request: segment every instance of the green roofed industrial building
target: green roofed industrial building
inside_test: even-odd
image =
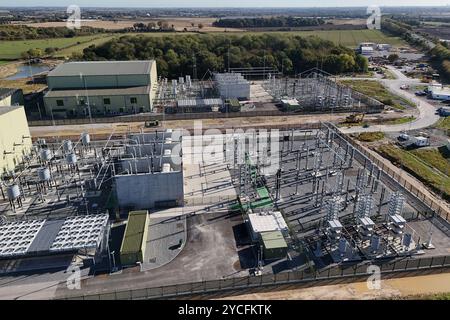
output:
[[[138,262],[143,262],[145,258],[145,251],[148,232],[148,228],[149,222],[148,213],[145,209],[141,211],[131,211],[129,215],[120,251],[120,258],[122,266],[134,265]]]
[[[157,83],[157,74],[156,63],[153,59],[146,61],[108,61],[72,62],[61,64],[49,73],[47,77],[48,91],[44,97],[46,114],[61,118],[85,116],[102,116],[151,112],[153,108],[153,101],[156,95]]]
[[[263,246],[263,251],[264,259],[268,260],[272,260],[279,259],[286,257],[287,253],[287,244],[283,236],[282,232],[277,230],[278,231],[273,231],[261,232],[261,238]]]

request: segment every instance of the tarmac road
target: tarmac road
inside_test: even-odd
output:
[[[342,128],[340,129],[345,133],[374,132],[378,131],[387,132],[396,132],[420,129],[431,126],[438,121],[440,117],[436,113],[436,107],[427,102],[426,98],[419,98],[415,96],[415,94],[399,89],[403,85],[418,85],[421,83],[419,79],[410,78],[405,75],[399,70],[392,66],[386,66],[398,79],[376,79],[376,81],[380,81],[388,90],[397,95],[405,98],[416,104],[419,114],[414,121],[402,124],[394,125],[372,125],[367,128],[360,127]],[[353,80],[362,80],[359,78],[349,78]]]

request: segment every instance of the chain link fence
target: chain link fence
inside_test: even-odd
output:
[[[396,185],[401,190],[405,190],[412,196],[419,202],[421,203],[427,213],[435,213],[444,219],[450,222],[450,208],[443,203],[439,202],[430,195],[423,192],[420,187],[412,184],[405,179],[402,174],[399,173],[394,170],[382,160],[382,156],[377,157],[355,141],[344,134],[339,134],[339,138],[350,144],[362,155],[371,161],[382,170],[385,176],[389,178],[391,184]]]
[[[230,290],[255,288],[289,284],[312,283],[318,281],[330,280],[346,278],[368,277],[374,273],[368,270],[368,264],[355,264],[353,265],[339,265],[315,271],[304,270],[302,271],[292,271],[275,274],[264,274],[260,276],[256,276],[238,277],[214,280],[145,288],[119,291],[96,294],[67,296],[59,299],[68,300],[131,300],[148,299],[169,298],[187,295],[201,294],[205,294]],[[423,270],[446,268],[450,268],[450,256],[433,256],[435,257],[411,258],[405,258],[400,260],[373,264],[378,266],[382,275]]]

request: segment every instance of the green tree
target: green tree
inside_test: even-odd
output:
[[[388,57],[388,61],[391,63],[393,63],[399,59],[399,56],[396,54],[390,54]]]

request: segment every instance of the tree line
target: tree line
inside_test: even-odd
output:
[[[99,46],[93,45],[84,49],[83,54],[74,54],[72,58],[76,60],[141,60],[156,59],[159,75],[170,78],[175,78],[181,75],[193,74],[195,64],[199,79],[208,71],[223,72],[228,66],[245,68],[266,66],[277,69],[288,75],[297,74],[314,67],[319,67],[332,74],[337,74],[351,72],[366,72],[368,63],[366,58],[345,47],[336,45],[332,42],[324,40],[314,36],[308,37],[303,37],[295,35],[273,35],[269,34],[237,36],[217,35],[205,35],[167,36],[163,37],[125,36],[113,39]]]
[[[140,32],[162,32],[175,31],[174,24],[170,25],[167,21],[162,20],[160,21],[145,23],[135,23],[132,27],[113,30],[108,30],[101,28],[89,27],[85,26],[78,29],[70,29],[66,27],[32,27],[24,25],[0,25],[0,40],[6,41],[15,40],[51,39],[56,38],[70,38],[78,36],[85,36],[106,33],[117,33]],[[198,28],[200,29],[204,26],[198,23]]]
[[[325,20],[318,18],[311,18],[295,17],[289,16],[287,17],[283,16],[278,17],[271,17],[267,18],[263,17],[249,18],[225,18],[217,20],[213,22],[213,26],[217,27],[234,28],[254,28],[293,27],[297,27],[316,26],[324,24]]]
[[[70,38],[78,36],[82,36],[98,34],[107,32],[101,28],[84,27],[77,29],[70,29],[66,27],[51,27],[41,28],[31,27],[24,25],[0,25],[0,39],[5,41],[10,40],[27,40],[38,39],[61,38]]]
[[[447,44],[443,43],[439,43],[436,39],[431,39],[435,42],[437,42],[435,46],[430,51],[424,40],[414,37],[413,29],[410,25],[391,19],[386,18],[382,20],[382,30],[386,31],[394,35],[401,37],[407,41],[412,45],[420,47],[425,50],[429,51],[431,59],[442,74],[445,79],[450,79],[450,50]]]

